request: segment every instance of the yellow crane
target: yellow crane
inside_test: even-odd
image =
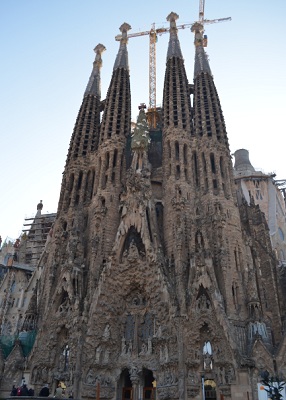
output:
[[[170,31],[170,27],[155,28],[155,23],[153,23],[151,29],[147,31],[142,31],[128,34],[127,37],[128,38],[138,37],[148,35],[149,37],[149,106],[147,114],[149,124],[151,128],[156,128],[157,122],[156,94],[156,44],[158,35],[161,35]],[[199,23],[203,26],[206,24],[210,24],[227,21],[231,21],[231,17],[215,19],[212,20],[204,19],[204,10],[205,0],[200,0],[199,11],[199,21],[195,21],[195,22],[177,25],[177,29],[192,28],[193,25]],[[207,38],[208,37],[204,36],[203,46],[206,47],[207,45]],[[120,34],[115,37],[115,41],[120,41],[122,37]]]

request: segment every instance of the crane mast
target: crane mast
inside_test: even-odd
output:
[[[156,48],[157,34],[155,28],[155,23],[153,23],[152,28],[150,32],[149,51],[149,106],[147,115],[149,120],[149,125],[155,128],[157,123],[156,118]]]
[[[166,28],[163,27],[155,29],[155,23],[153,23],[151,29],[152,30],[132,33],[128,34],[127,38],[139,37],[142,36],[149,35],[149,107],[147,113],[148,122],[150,127],[151,128],[155,129],[157,125],[158,120],[158,116],[156,104],[156,44],[158,35],[165,33],[170,32],[170,27]],[[204,12],[205,0],[200,0],[199,7],[199,20],[194,22],[180,25],[177,25],[177,29],[193,28],[195,24],[200,24],[203,29],[205,24],[210,24],[227,21],[231,21],[231,17],[222,18],[210,20],[204,18]],[[122,36],[120,34],[115,37],[115,41],[120,41]],[[205,35],[203,45],[205,48],[207,45],[207,38]]]
[[[197,22],[203,23],[204,19],[204,12],[205,0],[200,0],[199,9],[199,21]]]

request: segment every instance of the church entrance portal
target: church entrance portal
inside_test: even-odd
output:
[[[156,398],[156,382],[153,375],[152,371],[147,369],[143,369],[143,381],[144,379],[143,385],[144,383],[143,390],[143,400],[155,400]]]
[[[122,373],[120,379],[119,384],[122,388],[122,400],[132,400],[133,398],[133,394],[132,383],[130,377],[130,375],[128,369],[125,369]]]
[[[205,379],[204,388],[205,394],[204,399],[207,400],[215,400],[217,399],[216,392],[216,386],[215,381],[211,379],[207,379],[206,381]]]
[[[152,371],[147,369],[143,369],[143,371],[138,374],[140,379],[140,383],[139,388],[141,387],[143,392],[139,393],[139,397],[143,400],[156,400],[156,382],[153,375]],[[121,391],[122,395],[121,396],[121,400],[136,400],[136,391],[138,397],[138,393],[135,389],[132,383],[128,369],[124,369],[121,374],[118,384],[119,392]]]

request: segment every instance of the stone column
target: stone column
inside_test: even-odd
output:
[[[181,317],[176,317],[175,323],[176,323],[177,330],[177,334],[178,356],[178,392],[179,400],[186,400],[186,395],[185,374],[185,370],[184,349],[184,339],[183,335],[184,317],[179,316]]]
[[[139,396],[140,380],[138,373],[139,372],[138,367],[134,366],[131,366],[129,370],[130,374],[130,379],[132,383],[133,396],[132,400],[139,400]]]

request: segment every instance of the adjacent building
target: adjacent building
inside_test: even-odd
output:
[[[31,350],[35,336],[33,322],[27,312],[36,286],[42,272],[44,255],[47,248],[56,214],[42,214],[41,212],[43,207],[42,200],[37,206],[37,212],[35,216],[31,218],[25,219],[23,234],[15,240],[7,237],[1,248],[0,257],[1,278],[0,283],[0,343],[5,359],[9,356],[15,345],[18,341],[24,355],[27,355]],[[31,331],[30,334],[24,334],[27,329]]]
[[[235,183],[240,189],[249,205],[251,201],[260,206],[259,207],[264,213],[268,223],[271,242],[280,266],[286,267],[286,219],[285,196],[285,192],[286,180],[276,180],[276,175],[273,173],[268,174],[258,170],[255,170],[249,159],[249,152],[245,149],[239,149],[234,154],[235,161],[234,168]]]

